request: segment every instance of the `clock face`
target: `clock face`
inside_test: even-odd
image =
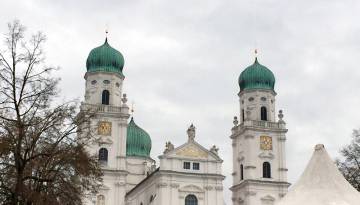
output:
[[[98,125],[98,134],[101,135],[111,135],[111,122],[100,121]]]
[[[260,136],[260,149],[265,150],[270,150],[274,149],[272,147],[272,137],[268,136]]]

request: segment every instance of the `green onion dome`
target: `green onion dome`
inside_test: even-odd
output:
[[[126,155],[129,156],[146,157],[150,157],[151,145],[151,139],[148,133],[137,125],[135,123],[133,118],[131,118],[127,128],[127,132],[126,151]]]
[[[87,71],[90,72],[102,71],[103,72],[113,72],[120,73],[122,76],[122,72],[124,64],[124,60],[123,56],[120,52],[113,48],[108,44],[107,38],[106,37],[105,43],[102,45],[91,50],[91,51],[88,56],[86,63]]]
[[[252,89],[263,89],[274,90],[275,80],[275,79],[274,75],[271,70],[266,67],[262,65],[258,62],[257,58],[255,58],[255,62],[251,65],[246,68],[240,75],[238,81],[240,87],[240,91]]]

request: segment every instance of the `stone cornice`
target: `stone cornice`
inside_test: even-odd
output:
[[[221,163],[224,161],[222,160],[211,160],[207,159],[195,158],[188,157],[178,156],[173,156],[161,155],[157,157],[160,159],[175,159],[186,160],[184,159],[190,160],[194,160],[202,162],[208,162]]]
[[[229,189],[233,191],[234,191],[243,187],[247,185],[254,185],[271,186],[280,186],[284,188],[288,188],[291,184],[287,182],[279,181],[265,181],[261,180],[245,179],[238,184],[234,185]]]
[[[86,72],[84,76],[85,81],[86,80],[88,76],[93,75],[100,75],[98,74],[104,75],[108,75],[115,76],[121,79],[122,80],[126,79],[124,78],[126,77],[122,74],[115,72],[111,72],[99,71],[95,71],[93,72]]]
[[[277,94],[274,90],[265,89],[262,89],[258,88],[260,89],[250,89],[246,90],[246,89],[239,92],[238,95],[240,97],[245,94],[250,93],[260,93],[258,92],[265,93],[263,92],[271,94],[274,96],[278,95]]]
[[[220,174],[216,174],[202,173],[197,173],[185,172],[181,172],[169,170],[159,170],[159,174],[170,175],[174,175],[188,177],[197,177],[201,176],[211,178],[219,179],[224,180],[225,178],[225,176]]]
[[[236,129],[232,129],[233,133],[230,137],[232,139],[234,139],[238,137],[246,131],[248,130],[255,131],[264,132],[281,133],[287,133],[288,129],[284,128],[275,128],[255,126],[251,126],[247,125],[246,126],[243,124],[241,124],[237,126]]]

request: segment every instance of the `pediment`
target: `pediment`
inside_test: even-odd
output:
[[[207,160],[222,161],[222,160],[218,155],[218,154],[213,151],[212,152],[213,147],[209,150],[205,148],[199,144],[195,141],[188,141],[188,142],[180,146],[166,152],[165,151],[163,155],[159,156],[161,158],[165,157],[166,158],[172,158],[189,159]],[[214,151],[217,152],[217,151],[218,150]]]
[[[175,155],[181,157],[199,158],[208,158],[209,154],[208,151],[206,151],[204,150],[192,143],[190,143],[184,146],[179,148],[180,149],[175,150]]]

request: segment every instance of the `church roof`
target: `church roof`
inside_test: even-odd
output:
[[[315,150],[311,159],[302,175],[296,184],[292,187],[288,193],[277,205],[349,205],[358,205],[360,202],[360,193],[350,185],[339,171],[325,149],[323,145],[316,145]]]
[[[264,66],[259,63],[257,58],[255,58],[255,62],[251,65],[247,67],[244,71],[242,71],[239,77],[238,82],[240,87],[240,91],[252,89],[263,89],[274,90],[275,83],[275,79],[274,75],[271,70]]]
[[[120,52],[109,45],[107,38],[106,37],[104,44],[91,50],[88,56],[86,63],[87,71],[90,72],[96,72],[100,71],[105,72],[112,72],[119,73],[121,76],[124,64],[124,60],[123,56]]]
[[[129,156],[146,157],[150,157],[151,145],[151,140],[150,135],[136,124],[135,123],[133,118],[131,118],[127,128],[126,152],[126,155]]]

